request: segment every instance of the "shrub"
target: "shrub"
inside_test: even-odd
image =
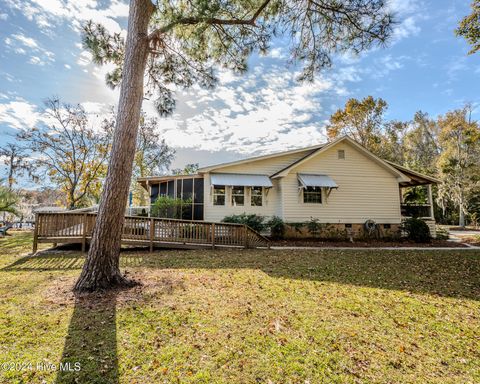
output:
[[[186,199],[174,198],[167,196],[159,196],[156,200],[151,207],[151,215],[154,217],[182,219],[184,212],[190,207],[192,203],[192,199]]]
[[[266,227],[265,221],[265,217],[260,215],[242,213],[244,214],[226,216],[221,222],[230,223],[244,224],[250,227],[256,231],[259,232],[263,231]]]
[[[436,231],[436,239],[439,240],[448,240],[449,238],[449,232],[445,228],[437,226]]]
[[[430,242],[431,238],[430,231],[428,226],[423,220],[415,218],[407,218],[402,224],[401,229],[407,234],[407,238],[416,242],[417,243],[425,243]]]
[[[307,226],[308,231],[313,238],[317,237],[320,235],[321,225],[319,222],[320,221],[316,218],[311,217],[310,221],[306,223],[306,228]]]
[[[285,224],[283,220],[279,217],[278,216],[274,216],[265,224],[270,228],[272,240],[273,239],[283,239],[283,238],[285,234]]]

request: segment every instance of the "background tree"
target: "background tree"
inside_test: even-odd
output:
[[[384,126],[384,122],[383,115],[387,108],[387,103],[381,98],[375,100],[371,95],[361,100],[352,98],[347,101],[344,108],[338,110],[330,117],[330,121],[327,127],[327,136],[332,139],[347,134],[366,148],[375,153],[379,152]]]
[[[191,175],[197,173],[197,172],[199,168],[199,163],[187,163],[183,169],[179,168],[173,169],[172,172],[173,175]]]
[[[405,135],[408,131],[411,122],[395,121],[384,122],[383,134],[379,135],[380,145],[376,150],[379,157],[400,164],[404,164],[406,160],[406,154],[404,150],[404,139]]]
[[[165,140],[160,138],[159,123],[158,118],[154,117],[147,117],[145,113],[141,114],[134,160],[133,174],[131,182],[131,189],[134,194],[135,203],[141,206],[147,205],[148,199],[147,191],[137,183],[137,177],[145,177],[163,173],[170,165],[175,153],[173,149],[166,144]]]
[[[51,180],[65,193],[67,206],[71,209],[88,204],[92,200],[98,200],[101,187],[101,182],[105,175],[110,144],[110,138],[111,122],[105,120],[100,126],[95,128],[90,125],[87,115],[82,107],[78,105],[74,106],[63,103],[57,98],[50,98],[45,103],[45,115],[50,121],[49,125],[21,131],[17,137],[33,155],[32,165],[45,171]]]
[[[348,51],[361,52],[376,43],[383,44],[392,33],[392,19],[383,1],[359,0],[334,1],[240,0],[182,0],[173,2],[161,0],[153,3],[149,0],[130,0],[127,37],[125,43],[119,34],[110,35],[102,26],[89,22],[84,29],[84,46],[92,53],[94,61],[100,64],[110,62],[117,66],[107,77],[107,83],[112,86],[121,85],[119,105],[111,155],[106,180],[88,257],[76,286],[76,290],[89,290],[132,284],[119,273],[119,257],[124,210],[128,199],[129,182],[131,178],[141,106],[144,95],[144,78],[147,73],[147,92],[155,98],[158,112],[162,115],[170,114],[175,106],[173,88],[188,88],[195,84],[211,88],[216,82],[214,66],[219,65],[239,71],[247,70],[247,58],[254,51],[266,51],[272,36],[279,35],[289,36],[292,62],[304,62],[301,79],[312,79],[316,71],[331,64],[331,54]]]
[[[458,207],[459,217],[459,226],[465,227],[465,216],[468,211],[468,202],[474,192],[478,190],[480,178],[480,129],[478,123],[471,121],[471,110],[469,106],[462,109],[449,112],[444,116],[439,118],[439,124],[440,128],[439,141],[442,148],[442,152],[439,157],[437,164],[442,182],[439,187],[439,192],[438,201],[443,207],[450,200]]]
[[[8,143],[0,148],[0,154],[7,169],[7,183],[9,191],[13,189],[13,185],[17,182],[17,178],[26,175],[30,178],[36,181],[37,177],[34,173],[34,169],[33,165],[28,157],[28,154],[25,148],[15,143]]]
[[[437,122],[429,118],[428,114],[420,111],[416,112],[410,127],[403,139],[403,151],[405,155],[404,165],[411,169],[434,176],[437,173],[436,164],[440,151],[438,140],[439,128]]]
[[[467,41],[472,47],[468,54],[472,54],[480,50],[480,0],[473,0],[471,4],[472,13],[461,20],[458,27],[455,31],[455,34],[458,36],[464,37]]]
[[[0,212],[3,213],[10,213],[16,215],[17,213],[17,207],[18,199],[16,194],[12,192],[10,188],[2,185],[0,185]]]

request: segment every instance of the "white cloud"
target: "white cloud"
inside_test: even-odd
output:
[[[393,43],[397,42],[405,38],[416,35],[420,32],[421,28],[417,25],[419,21],[426,18],[425,6],[423,1],[407,0],[389,0],[387,4],[387,9],[394,14],[399,22],[394,28],[393,39]]]
[[[417,17],[411,16],[404,19],[394,30],[394,40],[398,41],[398,40],[412,36],[416,35],[422,30],[417,24]]]
[[[15,129],[32,128],[40,119],[40,115],[38,112],[38,108],[34,105],[21,98],[14,99],[15,100],[0,104],[0,122],[9,126]]]
[[[34,49],[39,49],[39,45],[38,44],[33,38],[25,36],[26,35],[20,34],[13,34],[11,37],[15,39],[21,43],[25,46]]]
[[[78,57],[77,62],[77,64],[84,67],[90,65],[92,62],[92,56],[90,52],[83,50]]]
[[[41,59],[37,56],[32,56],[29,61],[29,63],[35,65],[43,66],[47,63]]]
[[[80,31],[82,24],[89,19],[102,24],[111,31],[116,32],[122,32],[122,28],[116,19],[127,17],[129,8],[128,3],[120,0],[113,0],[109,2],[107,7],[103,2],[98,2],[95,0],[33,0],[29,3],[23,1],[9,0],[5,0],[8,5],[13,9],[21,11],[28,19],[35,22],[42,32],[49,33],[55,25],[66,21],[76,32]]]
[[[54,57],[54,53],[46,49],[42,48],[36,40],[21,33],[16,33],[18,34],[13,34],[3,40],[7,46],[17,54],[26,55],[31,54],[30,58],[29,63],[37,65],[44,65],[55,61]]]
[[[4,13],[0,13],[0,20],[2,20],[6,21],[8,18],[8,14]]]
[[[323,110],[321,99],[325,94],[338,92],[337,81],[324,77],[319,77],[312,83],[299,83],[294,80],[298,74],[275,65],[267,67],[260,65],[253,68],[251,72],[239,77],[224,72],[220,73],[221,84],[213,91],[196,89],[186,94],[179,94],[178,111],[173,117],[161,120],[161,125],[164,130],[164,137],[171,146],[183,148],[198,148],[211,151],[233,151],[245,154],[276,151],[288,148],[310,145],[324,141],[323,128],[323,120],[318,118],[321,114],[329,113]],[[151,102],[144,102],[144,109],[151,113],[155,113]]]

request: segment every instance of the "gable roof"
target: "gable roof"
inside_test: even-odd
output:
[[[198,170],[199,173],[203,173],[210,172],[217,169],[232,166],[244,164],[251,162],[265,160],[277,157],[298,153],[305,152],[305,156],[317,150],[326,144],[320,144],[314,146],[285,151],[259,156],[253,157],[248,158],[231,162],[217,164],[200,168]]]
[[[409,182],[411,179],[402,172],[378,157],[359,144],[348,136],[343,136],[325,145],[310,153],[281,170],[271,176],[273,178],[283,177],[287,175],[292,169],[298,166],[316,156],[324,152],[328,149],[342,142],[347,142],[353,146],[362,153],[394,175],[395,175],[400,182]]]

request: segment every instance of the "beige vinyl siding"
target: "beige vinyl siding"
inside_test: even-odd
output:
[[[249,188],[245,188],[245,206],[232,206],[231,201],[231,187],[226,187],[226,204],[223,206],[219,206],[213,205],[213,201],[212,190],[210,182],[210,174],[205,174],[204,181],[204,220],[219,222],[227,215],[247,213],[248,214],[255,214],[267,216],[272,216],[277,214],[276,212],[279,204],[279,200],[276,185],[278,185],[278,181],[273,181],[274,187],[267,192],[265,188],[264,189],[262,206],[251,206],[251,197]]]
[[[275,215],[279,216],[283,216],[283,208],[280,184],[280,180],[272,180],[273,186],[268,192],[264,188],[263,206],[259,207],[250,205],[250,192],[248,187],[246,190],[244,206],[236,207],[231,205],[231,188],[227,188],[226,199],[226,206],[217,206],[213,205],[212,192],[209,173],[204,173],[204,194],[205,198],[204,213],[204,219],[207,221],[221,221],[224,217],[228,215],[245,213],[249,214],[253,213],[270,217]],[[274,157],[269,159],[257,160],[243,164],[223,167],[215,169],[215,173],[231,173],[271,175],[290,165],[294,162],[302,158],[313,150],[307,150],[301,152]]]
[[[401,219],[398,181],[393,174],[360,152],[348,143],[343,142],[336,145],[308,161],[292,169],[288,175],[281,179],[281,189],[283,204],[283,219],[289,222],[303,222],[308,220],[312,217],[318,218],[321,223],[363,223],[368,219],[372,219],[379,223],[400,223]],[[340,188],[332,190],[329,199],[323,194],[322,204],[303,204],[303,197],[298,187],[297,173],[326,174],[333,178]],[[338,159],[337,151],[341,149],[345,150],[345,159]]]

